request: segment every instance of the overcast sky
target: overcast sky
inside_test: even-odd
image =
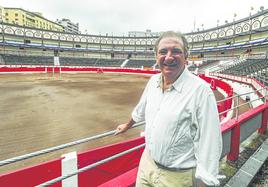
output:
[[[194,30],[194,22],[195,24],[195,28],[202,28],[201,24],[204,24],[204,28],[211,28],[217,26],[217,20],[219,20],[219,24],[223,24],[225,20],[232,21],[236,12],[237,16],[235,20],[243,18],[249,15],[252,6],[254,9],[251,14],[258,12],[261,6],[268,10],[268,0],[183,0],[185,1],[179,0],[74,0],[70,1],[64,0],[0,0],[0,6],[7,7],[15,7],[24,9],[35,12],[41,12],[43,16],[53,21],[63,18],[67,18],[76,23],[79,22],[80,30],[83,34],[87,29],[87,33],[92,34],[127,35],[128,31],[144,31],[149,29],[153,32],[171,30],[184,32],[190,32]]]

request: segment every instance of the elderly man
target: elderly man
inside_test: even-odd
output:
[[[192,186],[218,186],[219,182],[217,178],[219,167],[219,161],[222,149],[222,140],[216,103],[214,95],[207,83],[198,77],[190,73],[185,66],[188,55],[188,44],[185,37],[180,33],[169,31],[163,33],[155,43],[156,61],[161,70],[160,74],[152,76],[147,85],[139,102],[133,111],[131,120],[127,124],[122,124],[117,127],[117,133],[125,132],[128,129],[136,122],[145,121],[145,137],[146,145],[140,163],[137,177],[136,186],[164,186],[169,187]]]

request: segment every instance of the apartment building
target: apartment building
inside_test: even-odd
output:
[[[4,23],[15,24],[17,25],[30,27],[48,30],[59,31],[64,31],[64,30],[63,26],[44,17],[43,16],[41,13],[37,12],[32,12],[25,10],[21,8],[10,8],[2,7],[0,12],[0,16],[2,13],[1,19]]]

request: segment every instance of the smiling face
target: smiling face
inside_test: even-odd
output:
[[[165,83],[168,84],[175,82],[178,77],[181,73],[185,66],[186,60],[184,52],[184,49],[182,40],[176,37],[166,37],[161,39],[158,45],[156,57],[157,59],[157,63],[159,66],[161,71],[164,78]]]

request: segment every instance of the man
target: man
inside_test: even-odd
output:
[[[190,73],[185,66],[187,62],[188,52],[188,44],[185,37],[180,33],[169,31],[162,34],[156,42],[155,47],[156,57],[156,61],[161,70],[161,74],[154,75],[150,79],[138,104],[133,111],[131,120],[127,124],[122,124],[117,127],[117,133],[125,132],[128,129],[136,122],[145,121],[145,137],[146,145],[140,162],[136,184],[136,186],[165,186],[169,187],[192,186],[218,186],[219,182],[216,177],[219,169],[219,161],[222,149],[222,140],[216,103],[215,98],[212,91],[207,83],[198,77]]]

